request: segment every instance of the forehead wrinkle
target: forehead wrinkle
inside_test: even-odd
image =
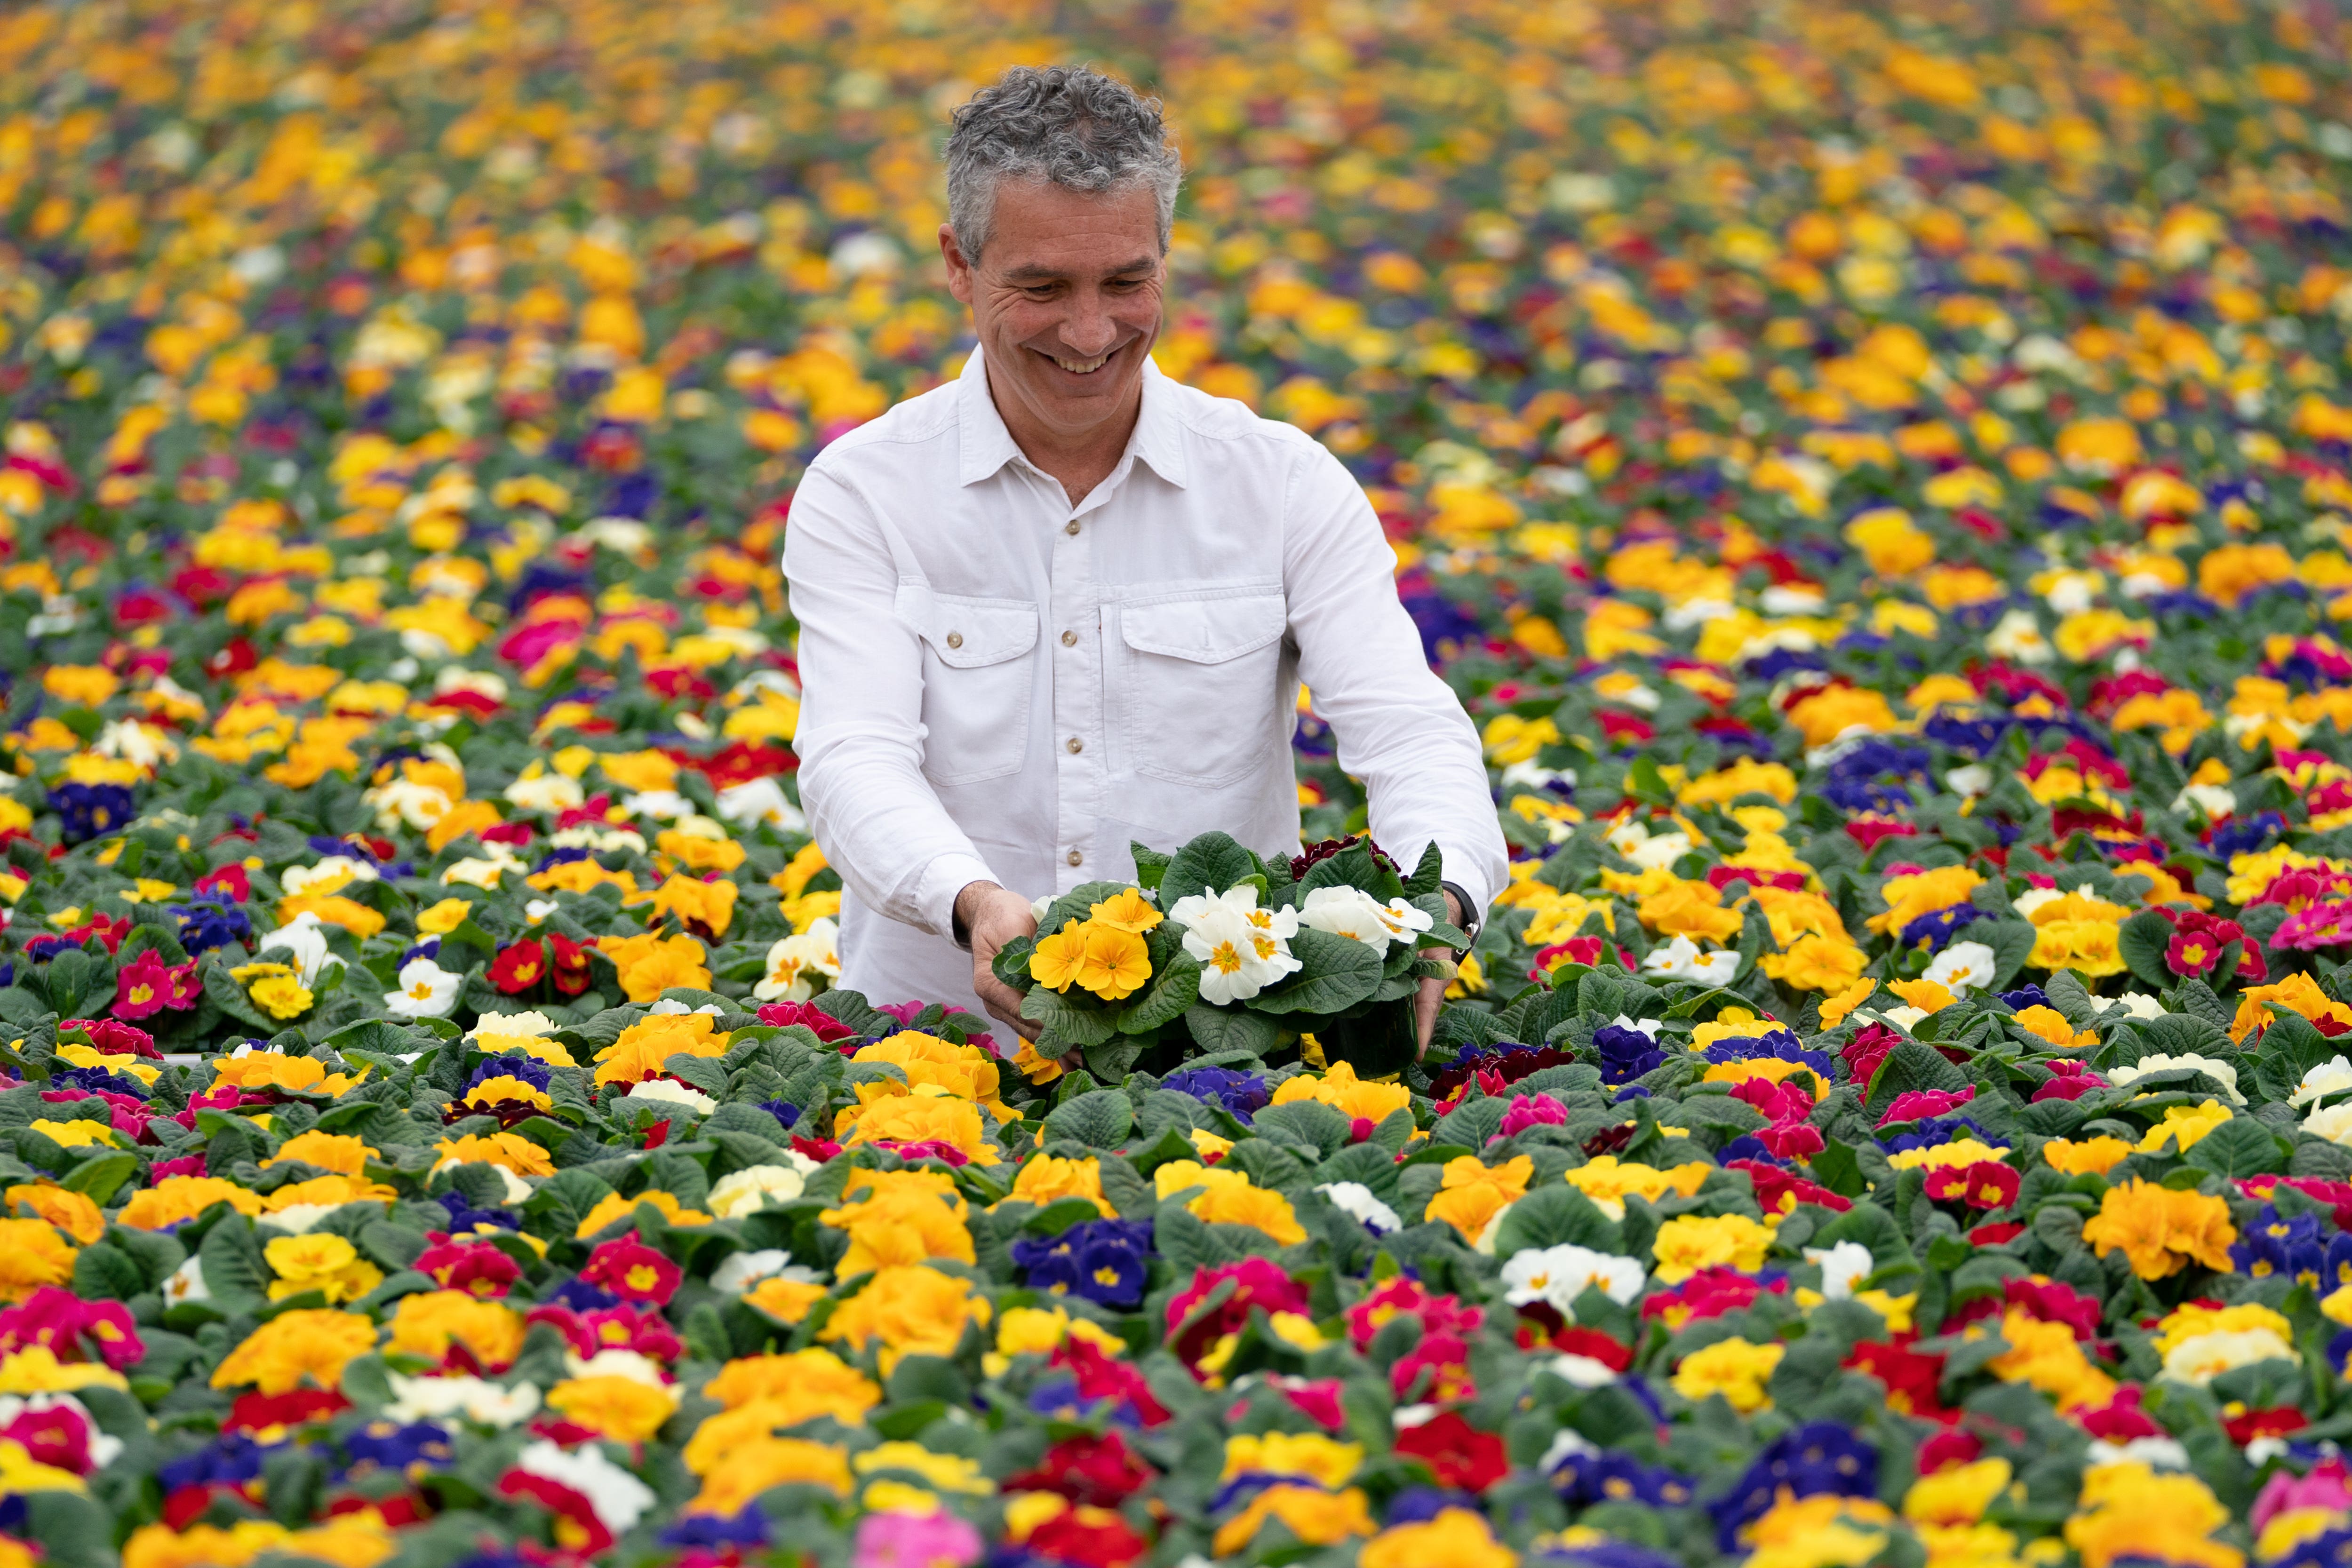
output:
[[[1017,283],[1053,281],[1076,276],[1079,269],[1055,267],[1040,263],[1033,263],[1006,270],[1002,276],[1005,281]],[[1156,266],[1156,258],[1146,256],[1099,270],[1099,276],[1111,277],[1150,269]]]

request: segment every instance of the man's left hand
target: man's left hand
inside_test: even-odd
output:
[[[1449,980],[1433,977],[1422,980],[1415,999],[1415,1010],[1417,1031],[1417,1059],[1425,1056]],[[1465,917],[1455,895],[1449,891],[1444,895],[1449,922],[1459,926]],[[1435,947],[1423,950],[1421,956],[1425,958],[1450,960],[1454,956],[1450,948]]]

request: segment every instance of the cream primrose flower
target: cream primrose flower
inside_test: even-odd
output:
[[[492,891],[499,887],[505,873],[526,873],[530,867],[503,841],[494,841],[484,846],[485,853],[461,858],[440,873],[439,881],[443,886],[468,885]]]
[[[2328,1095],[2352,1090],[2352,1061],[2338,1053],[2327,1061],[2315,1066],[2305,1071],[2297,1089],[2290,1098],[2289,1103],[2297,1106],[2314,1103]]]
[[[376,810],[378,829],[387,832],[402,825],[419,832],[435,826],[456,804],[442,789],[401,777],[363,792],[363,801]]]
[[[411,1377],[391,1372],[386,1378],[395,1400],[383,1410],[387,1418],[404,1423],[422,1421],[445,1422],[457,1416],[476,1424],[499,1428],[512,1427],[537,1415],[541,1404],[541,1390],[528,1380],[508,1386],[468,1375]]]
[[[2230,1064],[2194,1053],[2156,1054],[2143,1057],[2137,1063],[2106,1069],[2110,1082],[2116,1087],[2124,1087],[2147,1075],[2169,1070],[2194,1069],[2222,1084],[2230,1099],[2242,1107],[2247,1103],[2239,1092],[2236,1069]]]
[[[689,1086],[666,1079],[653,1079],[635,1084],[625,1098],[677,1105],[693,1111],[699,1115],[708,1115],[717,1108],[718,1103],[714,1098]]]
[[[522,810],[552,813],[577,809],[584,804],[584,788],[575,779],[558,772],[546,772],[538,776],[519,778],[502,791],[503,799]]]
[[[479,1016],[473,1032],[478,1039],[492,1036],[541,1038],[552,1034],[559,1026],[556,1021],[542,1012],[533,1009],[513,1014],[484,1013]]]
[[[2242,1330],[2212,1332],[2191,1336],[2175,1344],[2164,1359],[2164,1375],[2174,1380],[2202,1387],[2225,1372],[2268,1359],[2294,1360],[2295,1351],[2275,1330],[2264,1326]]]
[[[772,1202],[782,1205],[803,1196],[807,1172],[793,1166],[763,1164],[731,1172],[710,1187],[705,1207],[719,1218],[739,1218],[763,1209]],[[815,1163],[793,1151],[789,1157],[813,1169]]]
[[[336,855],[324,858],[312,866],[288,866],[280,875],[280,885],[286,895],[292,896],[307,892],[326,894],[354,882],[379,881],[380,874],[373,863],[350,857]]]
[[[662,1364],[641,1353],[621,1348],[608,1347],[598,1351],[593,1357],[583,1358],[572,1352],[565,1353],[565,1364],[570,1377],[615,1376],[626,1378],[657,1389],[669,1389],[671,1382]]]
[[[837,923],[828,916],[812,922],[808,931],[779,939],[770,947],[766,959],[767,974],[753,988],[754,998],[762,1002],[782,1000],[806,1001],[816,994],[812,976],[822,975],[829,981],[839,978],[840,964],[836,950]]]
[[[2300,1124],[2300,1130],[2338,1145],[2352,1145],[2352,1102],[2345,1102],[2313,1111]]]

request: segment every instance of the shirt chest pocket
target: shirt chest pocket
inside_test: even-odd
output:
[[[1231,784],[1268,765],[1287,731],[1277,684],[1287,604],[1280,591],[1248,591],[1207,598],[1196,596],[1122,605],[1118,611],[1120,667],[1117,694],[1124,765],[1149,777],[1205,789]]]
[[[944,786],[972,784],[1017,772],[1025,760],[1034,682],[1032,653],[1038,638],[1038,610],[1032,602],[940,594],[909,585],[899,590],[895,607],[898,619],[916,632],[924,647],[921,719],[927,732],[922,771],[932,783]]]

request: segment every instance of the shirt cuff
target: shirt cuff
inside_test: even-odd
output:
[[[985,862],[973,855],[950,854],[935,859],[922,873],[914,899],[926,928],[944,939],[952,940],[954,902],[962,889],[974,882],[996,882],[1000,881]]]

